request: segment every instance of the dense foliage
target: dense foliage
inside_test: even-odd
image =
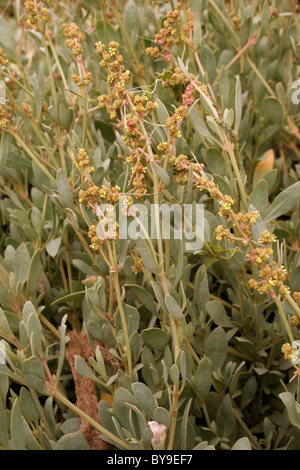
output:
[[[226,0],[120,0],[0,1],[0,36],[0,219],[0,447],[4,449],[117,449],[300,450],[300,368],[300,262],[299,253],[300,167],[299,94],[300,18],[296,0],[252,1]],[[196,235],[194,248],[178,235],[175,208],[200,208],[201,222],[193,223],[188,235]],[[158,209],[163,206],[172,212],[170,237],[166,236]],[[131,233],[150,234],[146,237],[121,237],[122,221]],[[157,230],[152,234],[146,221]],[[99,220],[106,231],[99,231]]]

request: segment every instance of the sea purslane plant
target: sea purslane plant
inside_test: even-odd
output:
[[[41,2],[30,0],[19,2],[0,2],[0,133],[0,184],[2,229],[0,243],[0,442],[2,449],[192,450],[247,450],[300,449],[299,429],[300,313],[299,204],[300,196],[298,75],[300,22],[297,2],[285,0],[254,2],[207,0],[150,1],[137,0]]]

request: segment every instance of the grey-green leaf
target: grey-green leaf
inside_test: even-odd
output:
[[[47,252],[51,257],[55,257],[57,254],[61,243],[62,237],[58,237],[54,239],[47,243],[45,247]]]
[[[242,116],[242,95],[241,84],[239,76],[237,76],[236,79],[235,99],[235,123],[234,128],[235,132],[238,132]]]
[[[97,380],[97,378],[90,368],[86,362],[81,356],[77,355],[75,355],[75,368],[78,373],[84,376],[93,380]]]
[[[11,416],[11,432],[12,444],[13,450],[26,450],[25,443],[24,428],[23,421],[19,399],[16,399],[13,405]]]
[[[158,268],[156,260],[154,257],[155,256],[150,249],[146,239],[138,238],[136,241],[137,248],[143,261],[144,266],[145,265],[146,269],[148,269],[153,273],[158,275]]]
[[[140,301],[149,311],[155,315],[157,315],[157,310],[156,305],[151,295],[147,290],[142,287],[138,285],[132,284],[128,284],[124,287],[127,287],[131,289],[137,296]]]
[[[16,251],[16,255],[14,261],[15,274],[18,282],[19,281],[24,284],[27,280],[29,270],[30,262],[30,256],[27,248],[24,242],[22,245],[21,243]]]
[[[156,400],[155,400],[151,391],[146,385],[141,382],[137,382],[132,384],[132,389],[135,397],[138,403],[140,410],[148,415],[149,418],[153,419],[154,417],[155,410],[157,406]]]
[[[81,431],[76,431],[76,432],[68,434],[66,434],[59,439],[58,444],[61,448],[63,450],[91,450],[84,436]]]
[[[171,295],[167,294],[165,297],[165,303],[170,314],[176,318],[178,319],[182,319],[183,318],[183,314],[181,308],[176,301]]]
[[[8,158],[10,151],[11,144],[12,138],[11,134],[8,132],[3,132],[1,137],[0,154],[0,170],[5,167],[6,162]]]
[[[165,348],[169,341],[169,334],[165,331],[158,328],[148,328],[150,329],[146,329],[142,330],[141,335],[145,343],[162,352]]]
[[[281,125],[283,120],[283,112],[282,107],[279,100],[276,98],[272,97],[268,97],[263,100],[263,101],[261,105],[261,116],[264,118],[265,122],[271,121],[273,123],[277,125]]]
[[[210,390],[212,382],[212,372],[211,367],[207,360],[208,359],[202,358],[199,364],[198,365],[196,375],[196,383],[197,389],[200,395],[204,398],[207,396]]]
[[[25,381],[28,387],[35,389],[33,390],[41,391],[44,389],[45,373],[43,365],[39,359],[35,356],[33,356],[28,359],[25,359],[22,363],[22,370]]]
[[[257,182],[252,191],[249,200],[249,204],[255,206],[258,211],[263,218],[268,208],[268,186],[266,180],[263,178]]]
[[[232,450],[252,450],[250,442],[248,438],[247,437],[243,437],[243,438],[238,439],[235,443],[231,449]]]
[[[161,166],[154,162],[153,161],[152,165],[154,169],[154,170],[162,181],[167,187],[170,183],[170,178],[168,174]]]
[[[125,6],[123,20],[124,26],[133,44],[136,42],[138,31],[139,33],[139,17],[137,11],[137,7],[134,1],[133,0],[129,0],[126,4]]]
[[[57,185],[59,193],[61,203],[64,208],[68,208],[73,210],[75,209],[72,192],[71,189],[70,184],[66,175],[62,169],[57,170]]]
[[[42,275],[43,269],[40,258],[40,253],[38,248],[30,260],[28,275],[27,280],[27,284],[28,292],[32,295],[35,293],[38,288],[39,283]]]
[[[219,326],[211,332],[208,338],[206,343],[205,350],[207,357],[210,358],[213,364],[213,368],[216,372],[219,369],[221,369],[226,359],[227,355],[228,348],[228,344],[225,332],[221,326]]]
[[[293,394],[289,392],[284,392],[280,394],[279,393],[280,400],[281,399],[285,406],[287,410],[288,414],[291,424],[300,430],[299,405],[296,403],[295,398]]]
[[[289,212],[300,200],[300,180],[292,185],[285,189],[276,196],[265,215],[264,220],[265,223],[277,218],[278,217]]]
[[[212,139],[212,136],[206,126],[201,119],[195,107],[194,107],[189,111],[189,115],[190,121],[193,127],[198,134],[202,137]]]
[[[206,304],[206,308],[208,312],[208,313],[216,325],[224,327],[228,327],[230,328],[234,327],[234,326],[227,314],[224,306],[220,301],[216,300],[211,300]]]

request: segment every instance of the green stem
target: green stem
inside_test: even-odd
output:
[[[117,260],[112,251],[110,245],[109,241],[107,239],[107,244],[110,256],[111,261],[113,265],[114,269],[113,275],[114,279],[115,290],[117,301],[118,306],[120,314],[123,332],[124,333],[126,354],[128,367],[128,373],[131,380],[133,379],[133,373],[132,356],[130,342],[129,333],[127,325],[126,318],[123,305],[123,301],[121,296],[121,292],[118,273],[117,268]]]
[[[249,39],[249,40],[244,47],[243,46],[240,50],[233,58],[225,67],[226,70],[228,70],[246,51],[250,46],[254,45],[256,41],[256,37],[255,36]]]
[[[224,149],[229,155],[230,159],[238,184],[241,196],[242,203],[244,207],[245,211],[247,211],[248,206],[247,202],[247,198],[244,186],[236,160],[236,158],[229,138],[223,130],[221,134],[223,142],[225,147]],[[195,82],[191,80],[193,86],[199,93],[206,102],[210,109],[215,119],[219,121],[219,115],[211,100]]]
[[[172,450],[173,448],[175,432],[177,419],[178,409],[178,399],[180,395],[179,392],[178,388],[178,384],[174,384],[173,396],[171,413],[170,424],[168,434],[168,439],[167,450]]]
[[[30,157],[39,167],[48,178],[56,185],[56,180],[49,172],[45,167],[40,161],[38,157],[32,152],[22,140],[16,132],[12,131],[12,129],[10,129],[11,134],[13,135],[19,144],[25,151]]]
[[[82,103],[83,113],[83,129],[82,144],[82,148],[85,148],[86,137],[87,133],[87,118],[88,114],[87,103],[87,87],[84,85],[82,85],[81,90]],[[81,82],[83,81],[83,73],[79,61],[77,61],[79,74]]]
[[[47,327],[56,338],[60,339],[61,336],[60,333],[54,326],[47,318],[42,315],[44,314],[39,314],[39,318],[43,324]]]
[[[225,144],[229,146],[227,151],[229,155],[230,159],[239,188],[241,199],[242,204],[244,208],[245,212],[247,212],[248,208],[247,196],[245,190],[244,184],[242,180],[241,176],[237,163],[235,155],[232,149],[231,148],[231,143],[226,135],[224,135]]]
[[[198,391],[196,391],[196,394],[199,400],[201,408],[202,408],[203,413],[207,426],[208,427],[210,428],[211,427],[211,423],[210,419],[206,405],[205,401],[201,395],[200,395]]]
[[[151,146],[151,143],[146,130],[143,122],[135,111],[133,104],[128,93],[127,99],[133,113],[137,118],[143,135],[147,136],[146,142],[147,150],[149,158],[152,171],[152,175],[154,187],[154,196],[155,212],[154,217],[157,222],[158,236],[158,244],[159,270],[159,274],[163,290],[165,295],[169,294],[169,290],[167,280],[165,273],[164,265],[163,244],[161,236],[161,229],[159,221],[159,195],[160,189],[158,176],[154,168],[153,164],[155,160],[154,157]],[[171,327],[173,339],[174,347],[174,351],[175,363],[180,351],[180,347],[178,335],[177,326],[175,321],[172,315],[169,315],[169,320]]]
[[[58,117],[58,111],[57,96],[56,92],[55,83],[52,70],[50,58],[48,50],[48,46],[43,33],[42,35],[41,33],[41,37],[44,50],[45,54],[48,71],[50,79],[50,81],[51,93],[54,101],[54,105],[57,113],[57,119]]]
[[[262,448],[258,442],[256,438],[252,433],[251,431],[243,421],[242,419],[235,409],[231,404],[232,411],[234,416],[236,420],[242,428],[254,445],[258,450],[262,450]],[[216,383],[214,379],[212,381],[214,387],[216,391],[222,400],[224,397],[224,393],[220,390]]]
[[[211,5],[218,15],[222,21],[224,21],[225,24],[230,33],[230,36],[233,37],[236,43],[239,43],[239,38],[235,32],[232,26],[228,20],[220,9],[216,4],[214,0],[209,0],[210,5]]]
[[[44,199],[42,213],[40,225],[39,236],[40,241],[42,239],[42,235],[44,228],[45,221],[46,215],[47,205],[48,199],[48,195],[46,192]]]
[[[33,99],[34,99],[34,95],[19,81],[11,74],[9,74],[5,73],[2,69],[1,74],[6,77],[15,84],[21,88]]]
[[[37,395],[35,391],[31,388],[29,388],[31,395],[39,413],[49,439],[54,440],[55,440],[55,438],[52,433],[48,423],[43,409],[41,405]]]
[[[276,99],[276,95],[266,81],[255,65],[249,57],[250,56],[246,55],[246,58],[249,64],[255,73],[259,78],[272,97],[275,97]]]
[[[290,305],[293,309],[299,318],[300,318],[300,309],[290,294],[286,294],[285,297],[285,298]]]
[[[57,96],[55,85],[55,82],[51,65],[50,54],[49,56],[48,46],[44,34],[41,35],[41,36],[46,59],[47,66],[49,74],[50,80],[51,93],[54,101],[54,105],[56,113],[57,127],[55,125],[55,135],[58,142],[59,148],[59,152],[61,161],[62,169],[66,175],[66,164],[65,160],[64,153],[60,140],[61,137],[59,125],[59,112]]]
[[[291,328],[281,305],[280,301],[276,295],[275,297],[275,302],[277,306],[282,322],[285,328],[287,334],[289,338],[289,340],[291,344],[294,342],[294,338],[292,333]]]
[[[53,153],[48,145],[47,141],[44,135],[41,131],[39,127],[35,123],[33,118],[28,118],[25,114],[22,108],[18,105],[8,87],[6,87],[6,92],[8,96],[10,102],[17,111],[21,113],[25,117],[26,121],[30,124],[34,132],[41,142],[44,147],[46,151],[52,159],[53,155]],[[48,167],[54,169],[55,169],[50,163],[45,160],[43,160]]]
[[[242,419],[235,409],[232,406],[232,409],[234,416],[236,420],[242,428],[257,449],[258,450],[262,450],[262,448],[255,437],[250,430],[243,421]]]
[[[49,43],[51,50],[52,53],[58,68],[63,82],[65,88],[66,88],[67,90],[68,86],[64,73],[58,57],[56,53],[56,50],[53,44],[50,36],[48,36],[47,39]]]
[[[157,261],[157,255],[154,248],[153,244],[146,229],[142,223],[136,215],[132,215],[133,219],[138,223],[141,229],[141,230],[145,236],[145,239],[148,245],[150,252],[151,250],[151,255],[154,263],[157,269],[158,272],[159,270],[159,265]]]
[[[211,100],[209,96],[207,96],[205,92],[199,87],[195,81],[191,79],[191,83],[193,86],[198,92],[207,104],[211,110],[212,113],[215,119],[217,120],[219,119],[219,115]]]
[[[119,438],[106,429],[104,427],[94,420],[66,398],[66,397],[56,390],[53,391],[53,392],[56,399],[60,401],[64,404],[76,414],[85,420],[103,434],[118,445],[127,450],[132,450],[130,446],[124,441]]]

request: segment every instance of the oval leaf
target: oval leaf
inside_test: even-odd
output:
[[[286,214],[299,202],[300,198],[300,181],[290,186],[281,192],[274,200],[270,206],[264,218],[264,222],[268,222],[284,214]]]
[[[171,295],[167,294],[165,297],[165,303],[170,314],[174,316],[174,317],[178,319],[182,319],[183,318],[183,314],[181,309],[177,302],[176,301]]]
[[[226,336],[225,332],[221,326],[218,326],[209,336],[206,343],[205,351],[208,358],[213,362],[213,368],[216,372],[218,369],[221,369],[226,359],[228,349],[228,345]]]

